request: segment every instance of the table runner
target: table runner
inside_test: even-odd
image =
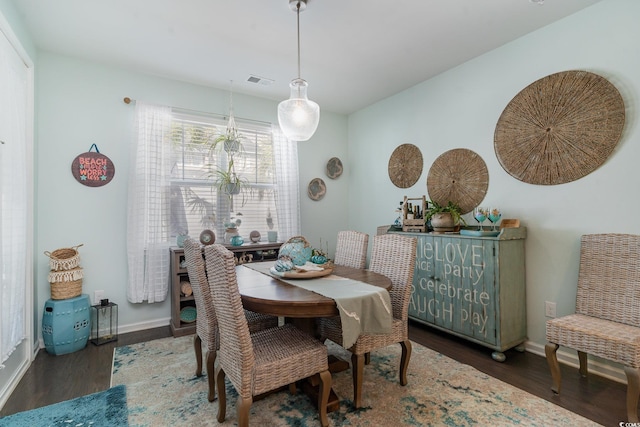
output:
[[[308,279],[289,279],[277,277],[277,279],[289,284],[300,287],[332,299],[336,302],[340,314],[343,336],[343,347],[348,349],[354,344],[361,333],[377,334],[390,333],[392,322],[392,306],[388,291],[382,288],[358,281],[332,274],[323,277]],[[271,276],[269,270],[276,263],[273,261],[244,264],[243,266],[264,274]]]

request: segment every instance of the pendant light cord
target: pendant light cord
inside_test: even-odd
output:
[[[300,1],[298,1],[297,4],[297,11],[296,9],[297,17],[297,35],[298,55],[298,79],[302,78],[301,77],[300,66],[300,26],[299,22],[300,6]]]

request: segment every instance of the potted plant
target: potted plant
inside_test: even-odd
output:
[[[225,194],[229,197],[231,204],[231,210],[233,210],[233,196],[243,193],[242,203],[243,207],[246,201],[244,196],[245,194],[245,190],[250,190],[249,181],[246,179],[241,177],[235,172],[233,158],[231,156],[227,169],[216,169],[213,173],[215,176],[215,185],[219,191]]]
[[[455,202],[449,201],[447,205],[441,205],[434,201],[429,201],[428,206],[425,212],[425,222],[431,222],[431,226],[435,232],[454,231],[456,227],[462,224],[466,225],[466,221],[462,216],[461,208]]]

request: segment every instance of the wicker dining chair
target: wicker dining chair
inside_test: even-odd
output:
[[[328,426],[327,407],[332,380],[328,367],[327,348],[319,341],[290,324],[268,329],[250,334],[246,318],[243,314],[243,307],[238,287],[233,254],[221,245],[216,244],[205,247],[205,262],[216,311],[220,336],[220,346],[215,374],[218,391],[219,412],[217,416],[218,422],[223,422],[226,415],[225,375],[238,392],[237,410],[238,426],[248,426],[249,412],[254,396],[262,394],[317,374],[319,378],[319,392],[317,404],[322,427]]]
[[[407,370],[411,354],[411,343],[408,337],[408,307],[410,300],[415,263],[417,239],[397,234],[374,235],[369,270],[382,274],[391,279],[392,287],[390,294],[393,312],[392,331],[387,334],[361,334],[354,345],[348,349],[352,354],[351,360],[354,394],[354,406],[359,409],[362,405],[362,386],[365,362],[372,350],[398,343],[402,346],[402,353],[399,371],[399,381],[402,386],[407,385]],[[327,338],[342,346],[342,330],[339,318],[331,318],[317,319],[319,337]]]
[[[576,300],[576,313],[546,321],[546,336],[548,343],[544,346],[553,381],[552,390],[559,395],[561,387],[561,374],[556,352],[559,346],[565,346],[577,350],[580,365],[579,372],[583,377],[587,377],[587,353],[622,364],[627,378],[627,396],[626,401],[628,422],[638,423],[638,413],[637,408],[640,390],[640,236],[627,234],[592,234],[582,236]]]
[[[337,238],[337,242],[334,260],[334,264],[361,269],[365,268],[367,254],[369,234],[356,231],[339,231]]]
[[[196,359],[196,376],[202,376],[202,345],[203,341],[207,350],[206,357],[206,369],[209,387],[208,400],[212,402],[215,398],[214,364],[216,357],[216,352],[219,347],[219,340],[217,320],[213,300],[208,283],[204,263],[201,244],[193,238],[186,238],[184,245],[184,253],[187,270],[195,301],[197,314],[196,325],[196,333],[194,337],[194,347]],[[257,331],[278,326],[278,318],[246,310],[245,314],[247,318],[250,331]]]

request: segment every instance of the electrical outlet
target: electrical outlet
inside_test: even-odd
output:
[[[556,316],[556,304],[555,302],[545,301],[545,316],[548,317],[555,318]]]
[[[105,298],[104,294],[104,290],[97,290],[95,291],[94,292],[94,305],[96,304],[100,304],[100,301]]]

